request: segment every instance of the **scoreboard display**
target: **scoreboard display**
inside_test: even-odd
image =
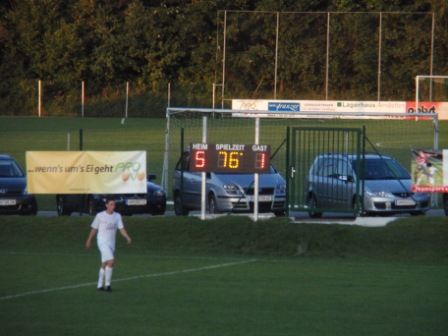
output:
[[[217,144],[191,143],[190,171],[196,172],[237,173],[259,173],[268,172],[270,165],[270,145],[240,144]]]

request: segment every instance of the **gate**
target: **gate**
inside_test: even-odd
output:
[[[363,181],[356,176],[362,176],[365,147],[364,128],[331,128],[309,127],[292,127],[287,129],[287,154],[286,159],[287,173],[287,201],[289,214],[302,211],[307,212],[312,217],[320,217],[323,212],[341,212],[357,214],[362,210],[363,189]]]

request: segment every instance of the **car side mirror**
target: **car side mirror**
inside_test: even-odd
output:
[[[148,181],[155,180],[157,178],[156,174],[149,174],[147,175],[147,179]]]
[[[211,174],[212,173],[208,172],[207,171],[206,176],[207,179],[211,179]]]

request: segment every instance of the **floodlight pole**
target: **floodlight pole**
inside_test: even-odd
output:
[[[200,215],[201,220],[205,220],[206,214],[206,177],[207,173],[205,172],[201,172],[201,217]],[[202,119],[202,143],[207,143],[207,116],[203,116]]]
[[[276,14],[276,33],[275,52],[275,58],[274,81],[274,99],[277,99],[277,83],[278,63],[278,53],[279,33],[279,26],[280,14],[278,11]]]
[[[381,101],[381,67],[382,39],[382,12],[379,12],[379,23],[378,42],[378,64],[377,83],[377,101]]]
[[[223,39],[223,56],[222,63],[223,61],[222,70],[222,78],[221,97],[221,108],[224,109],[224,105],[225,85],[225,79],[226,59],[226,39],[227,19],[227,10],[225,10],[224,13],[224,20]]]
[[[434,44],[435,24],[435,16],[433,11],[432,13],[432,17],[431,34],[431,38],[430,57],[430,76],[434,75],[433,74],[433,68],[434,48]],[[431,82],[430,80],[429,95],[430,100],[432,103],[433,85],[432,80]]]
[[[254,198],[253,203],[254,201],[253,212],[253,219],[255,222],[258,221],[259,209],[259,173],[254,173],[254,189],[253,194]],[[255,142],[253,142],[257,145],[259,144],[260,126],[260,118],[256,116],[255,121]]]
[[[418,113],[419,97],[419,80],[420,76],[417,75],[415,78],[416,83],[415,84],[416,89],[415,96],[415,112]]]
[[[216,99],[215,97],[216,83],[212,83],[212,109],[215,109],[215,99]]]

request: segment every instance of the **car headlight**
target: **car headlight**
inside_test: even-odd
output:
[[[223,187],[226,192],[230,194],[238,194],[240,191],[238,187],[234,184],[224,184]]]
[[[392,198],[395,196],[392,193],[384,191],[380,191],[376,192],[366,191],[366,194],[369,196],[377,197],[388,198]]]
[[[275,193],[278,194],[285,194],[286,192],[286,185],[284,184],[279,184],[276,186]]]

